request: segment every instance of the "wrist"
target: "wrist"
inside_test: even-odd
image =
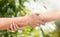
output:
[[[29,25],[30,21],[29,20],[29,16],[25,16],[24,18],[26,22],[27,25]]]
[[[22,17],[18,17],[14,18],[14,23],[16,23],[18,25],[24,26],[28,24],[28,21],[26,16]]]
[[[44,12],[46,13],[41,14],[41,17],[44,22],[47,22],[55,20],[52,15],[48,14],[50,13]]]
[[[8,21],[10,21],[10,25],[14,23],[13,22],[15,21],[15,18],[9,18]]]
[[[41,19],[45,22],[47,22],[49,17],[44,13],[40,15]]]
[[[27,17],[26,15],[27,22],[28,20],[28,25],[31,26],[31,24],[33,17],[32,20],[29,14]]]

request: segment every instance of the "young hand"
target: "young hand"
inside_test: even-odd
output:
[[[8,29],[7,27],[7,30],[12,31],[19,30],[23,30],[28,24],[26,17],[18,17],[13,19],[14,21],[9,27]]]
[[[44,20],[43,20],[41,15],[38,13],[34,13],[36,14],[32,14],[28,16],[29,25],[33,27],[39,26],[39,25],[43,24],[44,25],[45,24]]]

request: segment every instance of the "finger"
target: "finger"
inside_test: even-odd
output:
[[[45,23],[43,22],[38,23],[41,25],[45,25]]]
[[[13,24],[12,28],[13,26],[13,30],[17,30],[17,29],[16,25],[18,24],[13,23],[12,26]]]
[[[25,27],[21,27],[21,28],[18,29],[21,30],[25,29]]]
[[[17,30],[14,23],[9,26],[11,27],[6,29],[9,31]]]
[[[18,28],[19,27],[27,26],[26,22],[19,22],[18,24]]]
[[[36,24],[30,24],[31,27],[36,27],[38,25]]]
[[[6,29],[11,32],[11,29],[9,28]]]
[[[11,26],[11,24],[9,28],[6,29],[11,32],[12,31]]]
[[[16,30],[19,30],[20,26],[16,24],[15,23]]]
[[[12,27],[13,24],[10,25],[10,30],[13,31],[13,25]]]
[[[37,26],[39,24],[45,25],[45,22],[41,20],[37,20],[36,18],[36,22]]]
[[[20,27],[16,25],[16,26],[18,30],[22,30],[26,27],[22,26],[24,27]]]
[[[35,24],[34,27],[40,26],[40,24]]]
[[[19,30],[20,26],[19,25],[15,25],[17,30]]]

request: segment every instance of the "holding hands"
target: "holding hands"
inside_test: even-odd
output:
[[[47,22],[58,20],[60,20],[60,11],[56,10],[51,10],[53,11],[48,11],[43,14],[41,14],[37,13],[26,16],[22,17],[9,18],[0,18],[0,30],[5,30],[5,29],[13,31],[14,30],[21,30],[25,28],[26,26],[30,26],[34,27],[38,26],[42,24],[43,25]],[[7,22],[8,22],[8,23],[7,24]]]
[[[41,14],[35,13],[36,14],[32,14],[27,16],[14,18],[14,20],[13,25],[12,23],[8,29],[9,30],[21,30],[25,28],[25,27],[29,25],[30,26],[35,27],[41,25],[39,24],[44,24],[44,21],[41,19],[39,18],[41,18],[40,15]]]
[[[58,20],[60,20],[60,11],[54,10],[52,11],[47,11],[46,13],[42,14],[37,13],[33,14],[27,16],[14,18],[15,19],[13,25],[12,23],[12,27],[10,24],[10,30],[21,30],[25,28],[25,27],[29,25],[30,26],[34,27],[38,26],[42,24],[43,25],[47,22]]]

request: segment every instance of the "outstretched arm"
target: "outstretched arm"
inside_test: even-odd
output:
[[[12,18],[0,18],[0,30],[4,30],[8,28],[10,28],[8,27],[12,24],[13,20]]]
[[[60,20],[60,11],[56,10],[51,10],[53,11],[48,11],[40,15],[41,19],[43,19],[43,21],[47,22],[51,21]]]
[[[29,25],[33,27],[39,26],[38,25],[43,23],[42,19],[41,21],[39,15],[40,14],[35,13],[37,14],[32,14],[27,16],[21,17],[9,18],[0,18],[0,30],[4,30],[8,28],[12,29],[10,30],[20,30],[22,27],[22,30],[25,26]],[[14,29],[14,28],[15,28],[16,29]]]
[[[24,17],[16,17],[14,18],[0,18],[0,30],[7,30],[9,28],[14,30],[14,26],[15,26],[20,27],[17,29],[20,29],[28,24],[27,21],[28,20]],[[16,28],[17,27],[15,27],[15,28]]]

